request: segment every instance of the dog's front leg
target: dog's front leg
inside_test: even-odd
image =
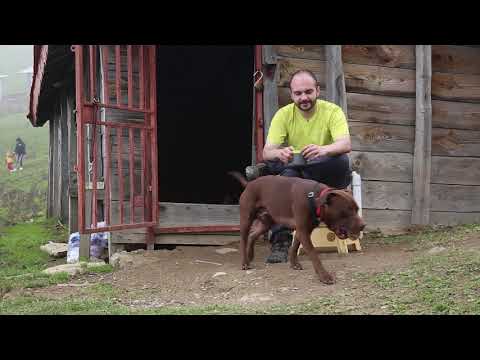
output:
[[[298,255],[298,249],[300,245],[300,241],[298,240],[297,233],[295,233],[292,244],[289,250],[289,257],[290,267],[295,270],[301,270],[303,269],[300,263],[299,264],[297,253]]]
[[[240,233],[240,254],[241,258],[242,270],[246,270],[250,269],[247,254],[247,239],[248,239],[251,221],[242,222],[241,220]]]
[[[297,229],[296,236],[297,236],[305,251],[309,257],[318,276],[320,281],[326,284],[333,284],[335,281],[332,275],[326,271],[318,256],[314,248],[310,238],[311,232],[306,231],[302,229]]]

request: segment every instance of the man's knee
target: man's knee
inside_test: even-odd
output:
[[[336,188],[345,188],[350,184],[351,178],[350,160],[347,154],[342,154],[342,155],[330,157],[326,156],[312,160],[308,165],[304,172],[307,178],[317,181]]]

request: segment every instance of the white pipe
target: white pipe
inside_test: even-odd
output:
[[[361,177],[357,172],[353,171],[352,174],[352,188],[353,196],[359,208],[359,215],[362,216],[362,202],[361,181]]]

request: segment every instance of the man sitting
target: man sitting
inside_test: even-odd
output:
[[[263,158],[265,163],[246,168],[247,178],[252,181],[255,176],[261,176],[269,174],[293,177],[301,177],[314,180],[335,188],[343,189],[349,185],[351,180],[351,172],[347,153],[351,152],[351,144],[347,120],[344,113],[340,107],[333,103],[318,99],[320,91],[315,75],[310,70],[299,70],[292,75],[289,86],[293,103],[280,108],[273,117],[263,151]],[[271,254],[266,258],[267,263],[287,262],[288,250],[292,240],[291,230],[275,224],[272,228],[271,243]],[[307,163],[301,167],[292,166],[291,161],[294,153],[302,153]]]

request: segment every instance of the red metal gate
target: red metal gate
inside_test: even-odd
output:
[[[76,91],[78,205],[79,233],[86,234],[96,232],[138,228],[155,226],[157,220],[158,186],[156,96],[156,59],[155,46],[133,45],[75,45]]]
[[[264,111],[263,104],[263,66],[262,45],[255,45],[255,59],[254,86],[255,98],[254,102],[255,124],[255,130],[256,162],[260,162],[264,159],[262,155],[264,143],[264,122],[263,115]]]

